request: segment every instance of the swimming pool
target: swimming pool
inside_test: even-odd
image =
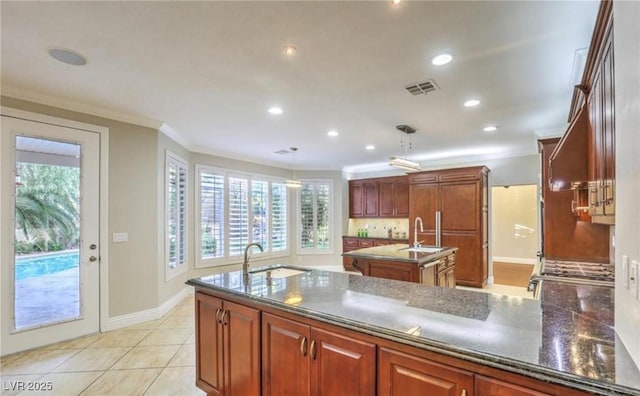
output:
[[[18,280],[52,274],[58,272],[77,267],[79,260],[79,251],[72,251],[63,253],[31,257],[16,257],[16,263],[15,267],[16,271],[16,280]]]

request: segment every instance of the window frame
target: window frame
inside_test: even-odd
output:
[[[334,228],[334,216],[335,198],[334,181],[331,179],[302,179],[303,188],[296,189],[296,212],[295,233],[296,255],[331,255],[334,253],[335,245],[333,236]],[[328,196],[327,210],[328,214],[328,223],[329,247],[326,249],[319,249],[317,246],[313,248],[301,248],[302,226],[301,221],[302,217],[301,212],[302,208],[301,201],[301,193],[304,186],[309,184],[314,185],[327,184],[329,189]],[[314,212],[314,218],[317,222],[317,205],[315,205],[313,210]]]
[[[187,229],[189,221],[188,218],[189,202],[188,185],[189,177],[188,162],[173,152],[166,150],[165,155],[165,164],[164,187],[165,198],[164,205],[164,245],[165,243],[164,253],[165,281],[168,281],[186,272],[188,265],[188,234]],[[176,262],[173,267],[170,261],[170,231],[169,233],[171,211],[169,207],[170,197],[170,167],[173,163],[176,166],[178,175],[177,190],[178,197],[176,202],[180,202],[179,196],[182,193],[184,205],[183,215],[181,221],[177,210],[176,226],[178,230],[182,229],[182,236],[179,230],[176,233],[177,238],[176,247]],[[182,192],[179,181],[180,170],[184,170],[184,183],[182,187]],[[181,244],[184,253],[182,259],[180,259],[180,254]]]
[[[248,216],[247,223],[248,239],[249,243],[254,242],[252,218],[253,214],[253,181],[260,182],[268,182],[268,200],[269,219],[267,235],[270,241],[269,245],[265,252],[260,252],[256,249],[252,250],[253,257],[258,260],[289,256],[291,248],[292,238],[287,227],[286,232],[286,249],[273,251],[273,243],[271,239],[273,232],[273,218],[272,214],[273,190],[274,183],[285,185],[285,179],[273,176],[243,172],[202,164],[195,164],[195,219],[194,223],[195,237],[195,269],[206,268],[241,263],[244,255],[230,255],[229,218],[229,197],[230,193],[229,184],[229,178],[247,179],[247,210]],[[224,206],[223,210],[224,238],[223,252],[221,257],[203,257],[202,252],[202,190],[201,179],[203,173],[212,174],[224,177]],[[285,200],[284,207],[286,218],[290,219],[290,204],[288,192],[285,186],[284,191]]]

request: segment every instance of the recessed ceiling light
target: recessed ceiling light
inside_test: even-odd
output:
[[[53,48],[48,51],[49,55],[55,59],[66,64],[72,65],[79,66],[85,65],[87,62],[86,58],[79,54],[70,50],[63,49],[59,48]]]
[[[466,107],[472,107],[476,106],[480,104],[480,101],[476,99],[472,99],[465,102],[464,105]]]
[[[330,130],[327,134],[329,135],[327,136],[335,137],[339,135],[338,131],[334,130]]]
[[[392,4],[399,4],[401,0],[392,0]]]
[[[283,112],[282,108],[278,107],[271,107],[273,108],[269,108],[268,111],[271,114],[278,115],[283,113]]]
[[[296,52],[296,47],[295,47],[291,45],[288,45],[283,47],[283,53],[286,55],[291,56],[295,54]]]
[[[375,149],[375,146],[373,145],[367,145],[365,148],[365,149],[370,151]]]
[[[442,54],[437,56],[432,59],[432,64],[435,65],[444,65],[448,63],[452,60],[452,56],[449,54]]]
[[[483,131],[488,132],[493,132],[497,130],[497,126],[491,125],[484,127],[483,130]]]

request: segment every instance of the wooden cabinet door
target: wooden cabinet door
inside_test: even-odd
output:
[[[364,197],[364,192],[363,183],[356,181],[349,181],[349,217],[353,218],[362,217],[364,216],[364,209],[363,205]]]
[[[225,301],[223,305],[225,313],[222,317],[224,348],[225,394],[231,396],[235,395],[260,396],[260,311],[248,307]]]
[[[268,314],[263,312],[262,339],[262,388],[264,396],[282,396],[286,395],[297,396],[310,395],[310,361],[308,355],[310,343],[309,336],[309,326]]]
[[[363,217],[378,217],[378,183],[375,181],[368,181],[363,184],[364,199],[363,203],[364,207]]]
[[[415,265],[407,264],[401,264],[383,260],[368,260],[369,266],[369,270],[367,275],[374,277],[397,280],[412,282],[418,282],[417,275],[418,270]]]
[[[613,44],[610,32],[605,45],[605,49],[602,66],[603,114],[602,153],[601,155],[603,164],[602,168],[603,202],[603,213],[607,216],[613,216],[615,213],[615,115],[614,65]]]
[[[223,339],[222,328],[218,321],[218,314],[222,311],[223,305],[222,300],[203,293],[195,293],[195,315],[196,325],[195,329],[196,343],[196,386],[205,391],[209,395],[224,395],[223,367]]]
[[[379,217],[395,217],[395,205],[396,207],[394,192],[394,182],[388,180],[386,181],[381,181],[378,186],[379,190]]]
[[[394,184],[395,206],[396,210],[395,213],[395,217],[400,217],[405,218],[409,216],[410,209],[409,206],[409,186],[407,178],[399,181]]]
[[[418,241],[422,240],[424,244],[431,245],[435,244],[435,214],[439,209],[439,185],[435,183],[431,184],[414,184],[410,186],[410,206],[409,243],[411,244],[415,240],[414,231],[414,226],[416,217],[421,217],[423,224],[424,232],[420,232],[420,227],[417,228],[418,234]]]
[[[480,186],[478,181],[472,181],[468,182],[444,183],[440,187],[440,196],[441,226],[443,231],[478,232],[480,227]]]
[[[517,385],[505,382],[492,378],[477,375],[475,381],[475,392],[476,396],[550,396],[550,394],[537,391]]]
[[[378,359],[378,396],[420,396],[429,395],[448,396],[473,395],[474,378],[473,373],[458,369],[389,349],[381,348]]]
[[[445,270],[438,272],[437,279],[437,285],[443,287],[454,288],[456,284],[455,267],[450,267]]]
[[[311,367],[311,395],[316,396],[369,396],[375,394],[376,353],[376,345],[353,339],[325,330],[311,327],[311,342],[309,356],[312,360]]]

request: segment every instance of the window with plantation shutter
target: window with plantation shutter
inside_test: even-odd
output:
[[[166,157],[166,187],[165,191],[166,199],[166,249],[167,265],[166,278],[169,279],[186,270],[186,243],[187,199],[186,195],[187,187],[187,164],[184,160],[172,153],[167,152]]]
[[[269,183],[265,181],[261,181],[251,180],[251,208],[252,216],[251,214],[252,242],[259,242],[263,248],[268,251],[270,249],[269,236]]]
[[[249,204],[248,199],[249,195],[248,188],[248,180],[232,177],[230,177],[228,190],[229,212],[228,230],[229,240],[229,256],[239,256],[244,252],[244,248],[249,242]]]
[[[332,226],[331,221],[332,201],[331,203],[332,181],[309,181],[304,183],[298,194],[299,211],[298,234],[298,253],[332,253],[331,232]]]
[[[198,198],[196,201],[199,226],[199,236],[196,241],[196,268],[239,262],[243,255],[245,246],[249,243],[256,242],[261,244],[265,252],[253,251],[254,257],[260,255],[264,257],[287,255],[289,247],[287,224],[288,215],[287,190],[282,180],[270,180],[268,176],[244,175],[222,169],[199,165],[196,168],[197,177],[196,194]]]
[[[288,249],[287,210],[287,191],[286,186],[282,183],[272,183],[271,218],[271,243],[273,251],[284,251]]]
[[[200,257],[205,258],[215,258],[224,257],[225,231],[225,179],[224,175],[204,171],[199,173],[200,197],[200,233],[199,237],[200,245]]]

